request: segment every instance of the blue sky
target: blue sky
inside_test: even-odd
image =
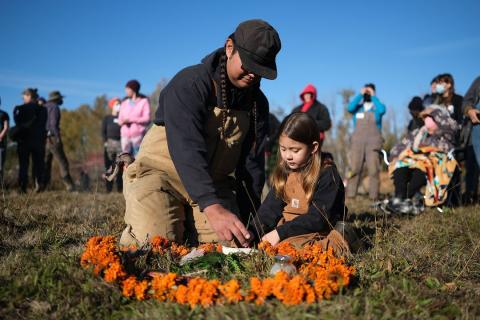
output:
[[[226,38],[241,21],[252,18],[261,18],[270,22],[279,32],[282,42],[282,49],[277,59],[278,77],[276,81],[262,80],[262,86],[273,108],[281,107],[288,111],[298,102],[298,94],[307,83],[313,83],[319,91],[319,99],[331,107],[335,104],[340,108],[339,89],[346,88],[357,90],[366,82],[375,82],[378,96],[387,106],[390,116],[394,115],[400,124],[407,117],[406,106],[412,96],[425,93],[429,88],[429,82],[437,73],[450,72],[455,77],[457,92],[463,95],[473,79],[480,74],[480,45],[479,24],[480,0],[452,1],[441,0],[375,1],[112,1],[26,0],[20,1],[0,0],[0,95],[2,99],[2,108],[10,113],[15,105],[21,103],[21,90],[26,87],[37,87],[44,97],[52,90],[59,89],[66,95],[65,108],[75,108],[84,103],[91,104],[97,95],[123,95],[124,84],[133,77],[141,81],[143,93],[149,94],[162,78],[170,78],[183,67],[197,63],[208,53],[223,45]]]

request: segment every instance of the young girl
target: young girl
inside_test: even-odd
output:
[[[293,113],[284,120],[279,131],[279,159],[271,177],[272,188],[258,211],[259,222],[265,234],[261,239],[275,245],[282,241],[287,241],[296,246],[300,246],[319,240],[323,240],[326,247],[329,242],[334,248],[341,247],[348,250],[348,246],[339,233],[333,230],[337,221],[342,220],[346,212],[344,201],[344,185],[330,155],[320,151],[319,144],[318,126],[313,118],[304,113]]]

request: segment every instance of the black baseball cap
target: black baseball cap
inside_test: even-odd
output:
[[[277,76],[277,71],[275,59],[277,54],[281,48],[281,43],[280,38],[276,30],[268,22],[258,19],[254,19],[245,21],[239,24],[235,31],[230,37],[234,41],[235,46],[238,51],[243,65],[247,70],[267,79],[274,80]]]

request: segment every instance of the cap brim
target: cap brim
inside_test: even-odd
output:
[[[48,101],[58,100],[62,99],[62,100],[66,97],[64,96],[58,96],[56,97],[50,97],[49,96]]]
[[[244,68],[253,73],[263,78],[267,79],[272,80],[276,79],[277,75],[277,70],[275,61],[265,64],[261,64],[254,59],[249,53],[242,48],[237,46],[238,51]]]

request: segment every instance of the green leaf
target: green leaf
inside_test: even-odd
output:
[[[432,301],[432,299],[426,299],[422,300],[419,300],[417,304],[419,306],[425,306],[431,303]]]
[[[433,289],[439,288],[441,285],[440,281],[437,278],[433,277],[427,277],[425,280],[425,284],[426,284],[428,288]]]

